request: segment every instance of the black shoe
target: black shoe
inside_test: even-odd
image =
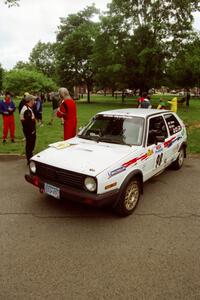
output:
[[[14,139],[11,139],[11,142],[14,143],[15,143]]]
[[[4,145],[6,142],[5,138],[3,141]]]

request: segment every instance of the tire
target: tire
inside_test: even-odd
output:
[[[124,216],[124,217],[129,215],[132,214],[137,205],[138,204],[141,192],[141,188],[140,181],[135,177],[129,181],[122,191],[119,197],[115,210],[119,215]]]
[[[179,154],[176,160],[172,163],[172,167],[174,170],[178,170],[182,167],[184,160],[185,155],[185,151],[183,147],[181,147],[179,151]]]

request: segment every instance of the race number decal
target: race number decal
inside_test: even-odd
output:
[[[163,158],[163,153],[159,153],[161,154],[157,155],[156,159],[155,168],[157,168],[162,164]]]

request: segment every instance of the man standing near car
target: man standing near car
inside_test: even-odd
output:
[[[76,135],[77,119],[76,105],[74,100],[71,97],[67,88],[61,88],[57,91],[59,92],[60,99],[61,97],[62,102],[59,107],[57,111],[57,117],[65,119],[64,120],[64,140],[70,139]]]
[[[26,139],[26,146],[25,148],[26,152],[27,164],[29,164],[30,160],[30,159],[33,155],[33,151],[35,146],[36,138],[36,125],[35,116],[33,112],[33,107],[35,103],[35,97],[29,94],[25,98],[25,104],[22,108],[20,114],[20,119],[22,124],[24,135]]]

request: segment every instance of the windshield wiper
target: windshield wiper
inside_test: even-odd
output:
[[[113,144],[117,144],[129,146],[133,146],[130,144],[128,144],[122,141],[114,140],[113,140],[109,138],[104,137],[100,137],[85,135],[87,136],[82,135],[78,135],[78,137],[83,139],[95,141],[98,143],[100,142],[104,142]]]
[[[112,140],[109,138],[99,137],[97,140],[97,142],[106,142],[116,144],[127,145],[129,144],[124,143],[126,142],[116,140]]]
[[[77,135],[78,137],[83,139],[90,140],[97,141],[97,138],[93,136],[90,136],[86,135],[88,136],[81,135]]]

